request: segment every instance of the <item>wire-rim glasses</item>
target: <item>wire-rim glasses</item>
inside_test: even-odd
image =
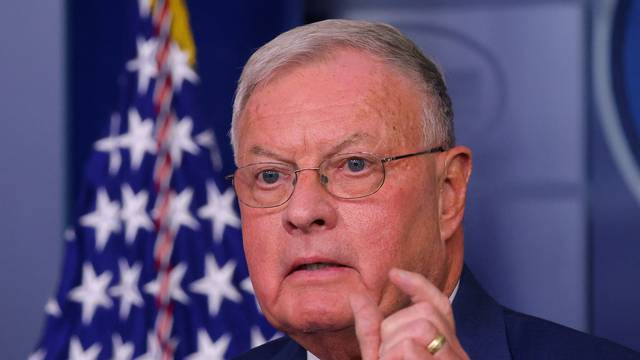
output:
[[[422,151],[389,157],[382,157],[378,155],[364,152],[334,155],[322,161],[317,167],[303,168],[297,169],[294,165],[280,162],[263,162],[250,164],[239,168],[232,174],[225,178],[232,181],[239,201],[247,206],[257,208],[268,208],[280,206],[288,201],[294,192],[298,177],[298,173],[308,170],[314,170],[318,172],[319,180],[327,192],[340,199],[357,199],[372,195],[378,191],[384,183],[386,176],[385,164],[394,161],[410,157],[446,151],[443,145]]]

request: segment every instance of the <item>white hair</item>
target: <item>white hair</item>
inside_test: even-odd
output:
[[[379,58],[395,68],[415,82],[424,93],[423,107],[424,111],[423,132],[425,144],[441,145],[447,148],[454,146],[455,142],[452,107],[443,77],[436,64],[425,56],[415,44],[394,27],[386,24],[363,21],[347,20],[326,20],[295,28],[280,35],[260,48],[250,57],[241,74],[235,96],[230,134],[234,155],[237,151],[237,124],[250,97],[258,86],[267,82],[279,71],[286,67],[307,63],[323,57],[333,49],[344,47],[361,50]]]

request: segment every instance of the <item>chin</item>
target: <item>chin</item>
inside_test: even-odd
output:
[[[306,334],[310,333],[338,331],[353,326],[353,315],[351,311],[347,296],[339,296],[333,297],[332,294],[309,297],[301,295],[284,302],[282,308],[276,310],[275,314],[268,316],[271,323],[280,330],[290,334]],[[275,320],[271,322],[271,317]]]

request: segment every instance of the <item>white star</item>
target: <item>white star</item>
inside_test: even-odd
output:
[[[169,151],[171,158],[178,168],[181,164],[183,152],[187,152],[193,155],[198,154],[199,148],[193,140],[191,136],[193,128],[193,123],[191,117],[186,117],[174,124],[170,133],[168,141]]]
[[[204,147],[213,148],[217,148],[217,144],[214,133],[209,129],[202,132],[195,137],[195,142],[199,145]]]
[[[137,57],[134,59],[127,62],[126,67],[129,71],[138,72],[138,91],[141,95],[147,91],[150,79],[156,76],[158,72],[156,58],[157,44],[157,40],[153,38],[146,40],[138,38],[136,42],[137,50]]]
[[[130,155],[132,169],[138,170],[144,157],[145,151],[153,155],[156,151],[157,145],[152,134],[154,125],[151,119],[142,120],[138,112],[134,109],[130,109],[128,113],[128,132],[121,135],[120,140],[120,146],[128,148]]]
[[[241,281],[240,285],[241,289],[255,296],[255,291],[252,284],[250,277],[248,277]]]
[[[46,353],[44,350],[45,349],[38,349],[38,350],[30,354],[27,360],[43,360],[45,359]]]
[[[137,286],[142,266],[139,262],[130,267],[125,259],[119,259],[120,283],[117,285],[110,288],[109,293],[113,296],[120,297],[120,309],[119,314],[121,319],[125,319],[129,316],[130,310],[132,305],[141,306],[143,305],[143,300]]]
[[[260,306],[255,295],[255,291],[249,276],[247,278],[240,282],[240,288],[246,292],[251,294],[252,295],[256,305],[256,307],[261,314],[262,312]]]
[[[189,209],[193,195],[193,190],[189,188],[185,188],[183,191],[176,195],[172,192],[171,196],[168,217],[167,216],[169,228],[176,234],[181,225],[183,225],[193,230],[198,229],[199,225],[196,219],[192,215]]]
[[[195,83],[199,80],[197,75],[188,63],[189,59],[189,54],[181,50],[179,46],[175,43],[172,42],[169,55],[167,59],[167,65],[171,72],[172,83],[173,83],[175,89],[180,90],[184,80],[187,80],[192,83]]]
[[[55,298],[49,298],[45,306],[45,313],[51,316],[56,317],[60,317],[61,315],[61,310],[58,303]]]
[[[250,328],[251,348],[254,348],[263,344],[267,342],[258,326],[254,326]]]
[[[222,157],[213,131],[209,129],[202,132],[195,137],[195,142],[201,146],[209,149],[211,161],[215,171],[221,171],[223,167],[222,161]]]
[[[160,345],[158,340],[156,336],[153,332],[149,332],[147,336],[147,352],[136,359],[141,360],[156,360],[162,358],[162,354]]]
[[[103,250],[112,232],[120,232],[119,204],[115,201],[110,203],[108,193],[103,187],[97,190],[96,203],[96,207],[94,211],[83,216],[79,219],[80,224],[86,227],[93,227],[95,230],[96,248],[99,252]]]
[[[125,225],[125,239],[128,244],[132,244],[139,229],[145,229],[149,231],[153,231],[153,224],[146,210],[148,199],[148,194],[146,191],[142,190],[136,194],[133,191],[130,186],[125,184],[121,187],[123,205],[121,213],[121,218]]]
[[[109,308],[112,306],[112,301],[106,293],[106,290],[112,278],[112,274],[107,271],[103,272],[100,276],[96,276],[93,267],[88,263],[83,263],[82,284],[72,289],[69,294],[69,298],[82,304],[82,322],[86,324],[90,323],[98,306]]]
[[[80,341],[77,337],[71,339],[69,351],[69,360],[93,360],[97,358],[101,350],[101,345],[98,343],[93,344],[92,346],[85,350],[84,350]]]
[[[149,332],[147,336],[147,352],[135,359],[139,360],[157,360],[163,358],[160,344],[157,337],[153,332]],[[168,345],[172,350],[176,348],[177,342],[175,339],[170,339]]]
[[[267,341],[271,341],[276,339],[282,336],[282,333],[278,332],[275,332],[271,338],[272,339],[267,340],[263,335],[259,327],[258,326],[254,326],[250,328],[251,348],[254,348],[263,344],[267,342]]]
[[[144,18],[149,16],[150,12],[150,10],[151,0],[139,0],[138,3],[140,16]]]
[[[215,316],[219,310],[224,297],[235,302],[240,302],[242,299],[241,295],[236,289],[232,283],[232,277],[236,265],[234,261],[230,260],[220,269],[213,255],[207,255],[205,261],[205,275],[201,278],[191,284],[190,289],[194,292],[206,295],[208,299],[208,307],[210,315]]]
[[[155,296],[159,294],[161,286],[168,286],[168,293],[169,297],[186,305],[189,302],[189,298],[183,290],[180,284],[188,266],[183,263],[176,266],[169,274],[168,284],[166,284],[166,275],[163,273],[159,274],[156,279],[146,284],[144,287],[144,291]]]
[[[224,359],[224,355],[230,343],[230,336],[227,334],[222,335],[216,342],[212,342],[206,330],[202,329],[198,331],[198,342],[197,351],[186,357],[187,360],[199,360],[220,359]]]
[[[66,241],[70,242],[76,239],[76,234],[73,228],[67,228],[64,232],[63,236]]]
[[[122,160],[119,148],[120,144],[119,130],[120,118],[116,113],[111,116],[110,129],[110,133],[108,136],[97,141],[94,145],[95,150],[109,153],[109,174],[114,175],[117,173],[120,167]]]
[[[224,230],[227,225],[237,228],[240,228],[240,220],[233,209],[235,194],[232,187],[227,188],[227,190],[222,195],[214,182],[207,182],[207,204],[198,210],[198,215],[202,218],[211,220],[212,224],[212,231],[214,240],[219,243],[222,241]]]
[[[131,360],[133,356],[134,348],[134,344],[129,342],[125,344],[120,336],[121,335],[116,334],[112,336],[113,347],[112,356],[112,360]]]

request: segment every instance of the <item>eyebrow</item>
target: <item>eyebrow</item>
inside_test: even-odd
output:
[[[330,156],[337,154],[341,152],[346,148],[359,142],[363,141],[363,140],[371,137],[368,133],[355,133],[351,135],[340,143],[332,148],[328,155]]]
[[[266,149],[263,147],[259,145],[255,145],[250,149],[250,153],[254,155],[267,157],[275,159],[282,162],[294,164],[292,162],[271,151]]]
[[[339,153],[348,147],[352,145],[362,141],[364,139],[371,138],[371,135],[364,133],[354,133],[344,140],[332,148],[324,157],[328,157]],[[296,164],[290,160],[286,159],[282,156],[259,145],[255,145],[250,149],[250,153],[257,156],[262,156],[272,158],[279,161],[292,164]]]

